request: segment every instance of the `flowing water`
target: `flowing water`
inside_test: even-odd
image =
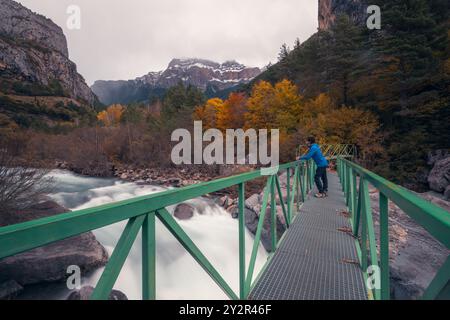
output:
[[[176,220],[183,229],[191,238],[236,293],[238,293],[239,265],[238,252],[239,248],[238,233],[238,221],[223,209],[211,203],[210,199],[198,198],[188,202],[198,209],[190,220]],[[157,299],[227,299],[223,292],[157,219],[156,230],[156,261]],[[49,195],[58,203],[72,210],[82,209],[167,190],[161,187],[129,183],[114,179],[104,179],[83,177],[64,171],[56,170],[51,173],[55,181],[55,192]],[[139,234],[119,276],[114,288],[124,292],[129,299],[141,299],[141,235]],[[125,221],[93,231],[98,240],[107,250],[111,254],[125,226]],[[260,245],[256,263],[255,276],[267,260],[267,253]],[[83,279],[83,285],[95,285],[104,269],[101,268]],[[247,267],[253,244],[253,236],[246,230],[246,245]],[[169,212],[173,213],[174,207],[168,207]]]

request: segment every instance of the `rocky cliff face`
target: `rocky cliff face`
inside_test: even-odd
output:
[[[358,24],[360,24],[364,22],[367,15],[366,11],[367,5],[364,0],[319,0],[319,30],[327,30],[333,25],[336,20],[337,16],[344,14],[349,16],[352,20]]]
[[[205,91],[217,92],[228,89],[237,85],[247,83],[260,74],[261,70],[258,68],[249,68],[235,61],[228,61],[222,64],[208,60],[192,58],[194,59],[173,59],[169,64],[166,70],[158,72],[151,72],[141,77],[127,81],[96,81],[91,88],[104,104],[119,103],[126,103],[146,100],[151,93],[159,95],[166,89],[176,85],[181,81],[186,85],[193,85]]]
[[[55,86],[61,87],[61,95],[82,101],[92,106],[97,99],[85,82],[84,78],[77,72],[76,66],[68,57],[67,41],[61,28],[50,20],[29,10],[18,3],[11,0],[0,0],[0,80],[2,80],[2,94],[7,88],[16,91],[18,86],[22,88],[25,84],[32,86],[48,87]],[[27,92],[28,95],[33,95],[33,92]],[[10,93],[22,93],[20,92],[9,92]]]
[[[199,59],[173,59],[170,63],[167,69],[161,75],[157,83],[162,87],[170,87],[176,85],[179,81],[196,86],[205,91],[208,85],[215,85],[219,90],[223,90],[237,84],[248,82],[261,73],[260,68],[249,68],[235,61],[228,61],[222,64],[207,60]]]

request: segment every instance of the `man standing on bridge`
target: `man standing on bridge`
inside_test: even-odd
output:
[[[315,175],[315,182],[318,189],[318,193],[314,196],[318,198],[323,198],[327,196],[328,188],[327,171],[328,165],[328,161],[323,155],[319,146],[316,142],[315,138],[311,136],[307,140],[307,145],[309,149],[308,153],[298,159],[301,160],[308,160],[312,158],[317,165],[317,169]]]

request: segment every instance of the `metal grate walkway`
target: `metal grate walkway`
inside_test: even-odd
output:
[[[355,240],[351,235],[337,229],[344,228],[350,228],[349,220],[340,213],[346,209],[344,197],[337,175],[328,173],[329,185],[329,196],[324,199],[319,199],[309,196],[276,251],[271,260],[250,294],[249,299],[258,300],[360,300],[367,299],[367,292],[363,275],[359,265],[354,263],[358,261]]]

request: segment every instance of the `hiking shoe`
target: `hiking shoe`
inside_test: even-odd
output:
[[[325,195],[321,193],[318,193],[314,195],[316,198],[324,198],[325,196]]]

